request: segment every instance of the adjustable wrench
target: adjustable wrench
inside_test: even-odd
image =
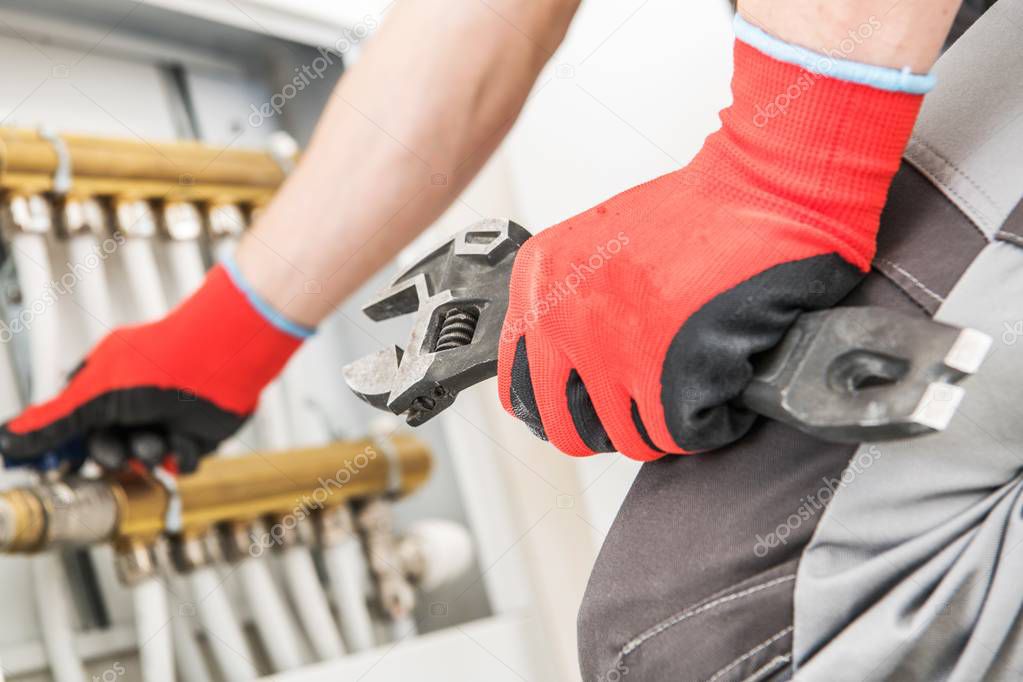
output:
[[[739,405],[818,437],[835,442],[860,442],[903,438],[944,430],[965,394],[957,382],[978,370],[992,342],[984,333],[874,307],[842,307],[802,314],[776,347],[753,358],[754,377],[738,401]],[[355,394],[374,407],[405,415],[409,425],[419,426],[452,404],[460,391],[496,375],[498,343],[508,304],[510,275],[516,253],[531,233],[509,220],[489,219],[468,227],[397,276],[389,287],[362,308],[366,315],[376,321],[414,313],[412,332],[406,345],[381,350],[345,366],[344,379]]]

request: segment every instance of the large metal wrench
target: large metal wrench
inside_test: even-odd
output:
[[[876,307],[842,307],[802,314],[777,347],[754,358],[754,377],[738,401],[742,406],[829,441],[860,442],[902,438],[945,430],[965,393],[956,383],[978,370],[992,342],[986,334]],[[518,249],[531,234],[509,220],[490,219],[473,224],[396,277],[388,288],[362,308],[375,321],[414,313],[412,332],[405,347],[387,348],[344,367],[344,378],[353,392],[374,407],[405,415],[408,423],[417,427],[451,405],[460,391],[496,375],[498,343],[508,304],[510,274]]]

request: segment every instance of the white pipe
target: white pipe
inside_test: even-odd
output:
[[[308,662],[303,651],[299,631],[277,586],[274,582],[266,562],[260,559],[249,557],[240,561],[238,569],[246,599],[251,609],[255,624],[276,672],[291,670],[302,667]]]
[[[51,674],[55,682],[84,682],[86,678],[84,668],[75,648],[75,636],[71,625],[70,602],[60,555],[54,551],[32,556],[31,563],[36,609],[45,648],[47,652]]]
[[[56,293],[51,286],[52,276],[45,234],[19,233],[12,238],[12,251],[21,289],[31,347],[30,360],[33,403],[44,400],[56,394],[63,382],[60,366],[60,332],[56,306]],[[31,563],[35,604],[50,667],[55,682],[83,682],[86,674],[76,650],[70,611],[70,600],[59,553],[49,552],[32,557]]]
[[[175,658],[180,679],[186,682],[212,682],[212,678],[206,663],[206,658],[195,639],[195,631],[190,621],[190,617],[184,610],[184,605],[174,593],[180,580],[175,578],[169,578],[174,586],[168,590],[170,604],[173,609],[172,630]]]
[[[228,236],[223,236],[216,239],[212,246],[213,257],[218,262],[222,261],[235,253],[239,241],[236,237]]]
[[[308,548],[300,545],[285,548],[283,555],[283,564],[286,582],[306,634],[312,644],[314,651],[320,660],[331,660],[345,656],[344,646],[328,606],[328,602],[318,577]]]
[[[167,598],[163,586],[156,577],[148,577],[132,587],[139,658],[144,682],[174,682],[175,678],[174,651]]]
[[[234,615],[221,581],[213,567],[208,566],[195,569],[188,576],[200,621],[208,634],[208,642],[220,669],[222,675],[227,682],[251,682],[259,677],[241,627]]]
[[[374,627],[367,602],[366,581],[366,569],[359,540],[354,534],[341,542],[323,549],[323,557],[335,605],[338,610],[341,629],[344,641],[350,651],[357,652],[375,647]]]
[[[120,248],[121,255],[126,273],[141,316],[144,321],[152,321],[165,315],[168,309],[167,299],[164,293],[151,239],[146,237],[128,236]]]
[[[56,308],[58,292],[51,284],[52,274],[45,235],[39,234],[19,233],[12,239],[13,255],[23,299],[23,319],[29,332],[32,402],[39,402],[54,396],[64,383],[61,367],[59,316]]]
[[[175,682],[175,654],[174,627],[170,623],[168,599],[162,580],[152,576],[132,588],[140,662],[145,682]],[[96,234],[90,230],[71,235],[67,241],[68,254],[76,280],[74,293],[83,311],[81,317],[85,325],[86,339],[91,346],[97,343],[116,325],[111,294],[105,274],[105,260],[112,251],[108,251],[104,241],[102,249]],[[100,564],[98,568],[106,592],[118,586],[110,564]],[[97,553],[93,552],[94,561],[99,558]],[[194,640],[189,638],[194,647]]]
[[[82,316],[88,338],[93,344],[110,331],[115,322],[111,300],[100,259],[101,252],[96,236],[89,231],[71,236],[67,241],[68,253],[75,277],[75,296],[79,299],[83,312]],[[94,261],[101,265],[93,265]]]
[[[278,378],[265,388],[260,396],[258,410],[256,414],[256,424],[263,446],[270,450],[280,450],[289,447],[292,443],[292,437],[289,419],[288,405],[282,381]]]
[[[10,346],[8,342],[0,343],[0,421],[5,421],[15,416],[21,409],[21,399],[18,389],[18,378],[15,372],[10,354]],[[7,339],[5,333],[1,338]]]
[[[175,293],[178,298],[186,297],[195,291],[202,283],[205,277],[205,268],[199,243],[195,240],[178,240],[170,239],[166,244],[166,252],[175,286]]]
[[[407,614],[390,621],[387,625],[387,630],[390,642],[400,642],[408,638],[415,637],[418,633],[418,628],[412,614]]]

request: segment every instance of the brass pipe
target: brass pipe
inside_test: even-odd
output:
[[[356,500],[390,495],[403,496],[416,490],[428,477],[432,462],[425,444],[410,436],[393,436],[393,456],[377,450],[370,440],[337,442],[319,447],[233,457],[205,458],[196,473],[178,479],[178,495],[181,505],[180,528],[166,528],[170,493],[153,478],[122,474],[98,480],[75,479],[0,492],[0,551],[29,553],[55,545],[82,545],[112,540],[117,548],[151,544],[170,529],[188,537],[201,535],[220,523],[253,521],[269,515],[307,517],[315,511]],[[57,487],[65,503],[49,504]],[[81,520],[86,509],[92,522]]]
[[[60,136],[67,148],[71,167],[72,193],[81,196],[118,196],[144,199],[165,198],[184,201],[238,202],[259,205],[266,202],[285,178],[282,169],[269,153],[257,150],[229,149],[193,142],[148,143],[132,140],[64,134]],[[58,168],[58,156],[51,142],[34,130],[0,128],[0,188],[19,194],[52,192],[54,175]]]
[[[0,519],[4,519],[0,526],[0,534],[4,541],[4,550],[10,553],[33,553],[42,549],[46,535],[46,516],[41,499],[26,489],[13,489],[0,494]]]

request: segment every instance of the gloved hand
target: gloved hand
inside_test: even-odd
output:
[[[734,46],[733,104],[719,114],[722,124],[687,167],[634,188],[527,240],[515,261],[499,354],[499,389],[504,408],[563,451],[576,456],[616,450],[638,460],[652,460],[666,453],[692,453],[714,449],[743,436],[756,417],[735,401],[752,377],[751,357],[774,346],[801,312],[834,306],[862,279],[872,261],[881,210],[923,98],[895,87],[928,78],[880,68],[892,81],[879,87],[814,73],[771,56],[740,39]]]
[[[153,323],[119,328],[102,339],[72,376],[66,388],[55,399],[33,406],[0,427],[0,452],[11,464],[28,463],[71,441],[97,434],[113,434],[130,442],[134,437],[144,435],[151,451],[153,436],[162,441],[182,472],[194,470],[200,456],[210,452],[240,427],[256,407],[260,392],[279,372],[310,331],[290,323],[263,303],[245,284],[233,263],[227,268],[218,265],[208,275],[203,286],[165,318]]]

